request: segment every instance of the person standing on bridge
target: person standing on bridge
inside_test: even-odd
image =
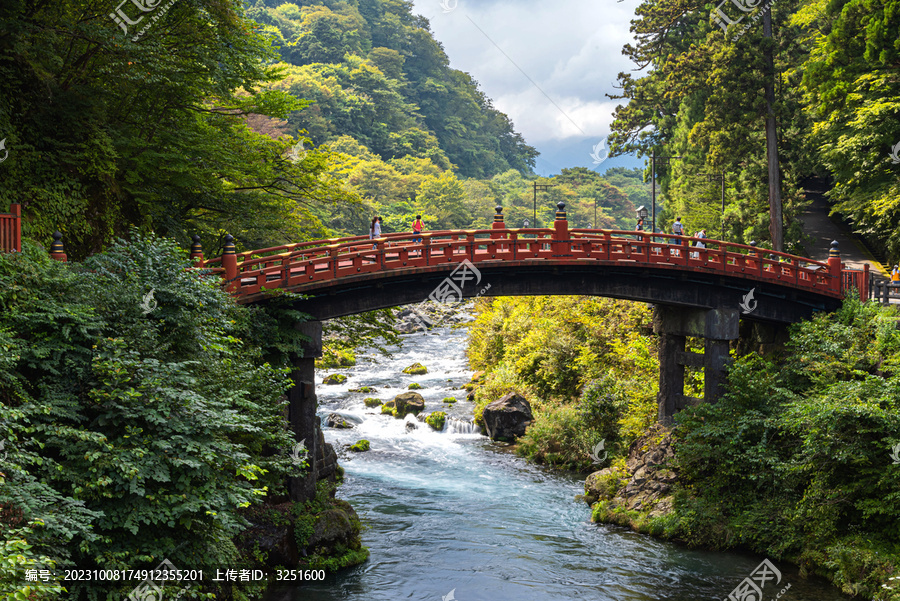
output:
[[[370,229],[370,239],[376,239],[381,237],[382,231],[382,217],[374,217]],[[377,247],[377,244],[373,244],[373,249]]]
[[[672,227],[673,234],[678,236],[682,236],[684,232],[684,227],[681,222],[680,217],[676,217],[676,219]],[[674,240],[675,244],[680,245],[685,245],[685,241],[681,240]],[[675,256],[680,256],[680,252],[679,254]]]
[[[900,286],[900,268],[898,265],[894,265],[891,276],[891,286]]]
[[[416,220],[413,225],[413,233],[418,235],[421,234],[424,228],[424,225],[421,219],[421,215],[417,215]],[[421,242],[422,240],[421,236],[418,236],[413,239],[413,242]]]

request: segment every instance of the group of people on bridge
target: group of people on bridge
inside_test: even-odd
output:
[[[698,248],[705,248],[705,244],[702,240],[707,238],[707,234],[705,229],[702,228],[695,233],[693,237],[701,239],[694,242],[693,245]],[[672,227],[672,234],[679,236],[684,236],[684,226],[681,221],[680,217],[676,217]],[[644,231],[645,229],[644,219],[639,217],[636,227],[636,231]],[[672,243],[688,245],[687,241],[677,242],[679,241],[669,241]],[[691,253],[692,258],[698,258],[699,253],[695,252]],[[660,230],[654,233],[661,233]]]

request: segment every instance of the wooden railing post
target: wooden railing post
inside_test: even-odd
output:
[[[190,253],[190,259],[194,267],[200,268],[204,267],[205,263],[203,254],[203,250],[199,235],[194,235],[192,239],[193,241]]]
[[[864,263],[863,273],[861,282],[859,288],[860,300],[863,302],[867,302],[869,298],[869,280],[870,282],[869,263]]]
[[[503,207],[498,205],[495,209],[496,213],[494,217],[492,225],[492,229],[496,230],[500,230],[505,229],[504,217],[502,214]],[[494,239],[502,237],[499,232],[494,232],[491,234],[491,238]]]
[[[554,233],[553,237],[555,242],[553,243],[554,255],[566,255],[570,254],[570,244],[567,217],[565,210],[566,206],[564,202],[560,201],[557,205],[558,209],[555,216],[554,227]]]
[[[224,239],[225,243],[223,250],[222,261],[222,266],[224,270],[228,291],[233,291],[238,288],[236,280],[238,276],[237,258],[234,237],[230,234],[226,234]]]
[[[13,227],[12,238],[12,250],[18,252],[22,252],[21,223],[21,205],[17,203],[12,203],[10,211],[15,222]]]
[[[53,242],[51,245],[50,254],[51,258],[58,260],[62,262],[67,262],[67,258],[62,241],[62,235],[59,231],[53,232]]]
[[[839,248],[839,244],[836,240],[831,243],[829,252],[828,263],[829,274],[832,279],[832,289],[839,293],[842,293],[842,263]]]

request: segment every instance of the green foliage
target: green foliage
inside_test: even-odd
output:
[[[0,190],[0,205],[23,200],[25,235],[46,244],[55,230],[62,230],[69,255],[80,259],[103,248],[134,226],[176,238],[186,246],[192,234],[200,234],[208,255],[220,251],[224,230],[230,230],[249,249],[323,235],[322,226],[309,210],[316,202],[347,202],[351,197],[326,174],[330,154],[326,149],[310,150],[299,162],[289,160],[288,151],[297,141],[279,130],[278,121],[309,104],[277,90],[259,90],[259,85],[279,80],[283,73],[272,63],[277,54],[257,24],[244,17],[242,3],[178,2],[125,33],[90,2],[75,0],[35,7],[19,2],[4,4],[2,17],[7,35],[0,47],[0,128],[12,151],[4,166],[4,185]],[[152,24],[138,40],[132,38],[145,24]]]
[[[684,490],[676,503],[677,521],[676,534],[690,543],[718,548],[741,546],[776,557],[790,557],[822,566],[845,592],[870,596],[880,592],[880,584],[900,563],[900,509],[900,473],[890,459],[891,448],[900,441],[900,332],[896,327],[898,311],[849,299],[839,311],[795,326],[783,357],[762,359],[754,354],[737,360],[729,376],[729,393],[715,405],[701,405],[683,412],[676,451]]]
[[[328,348],[323,350],[323,357],[316,360],[316,367],[319,369],[325,369],[343,367],[350,367],[356,365],[356,359],[355,355],[352,351]]]
[[[25,570],[49,571],[53,574],[57,564],[49,557],[37,554],[27,541],[42,524],[36,521],[24,528],[12,530],[0,530],[3,536],[0,540],[0,592],[4,599],[33,600],[58,599],[64,591],[61,581],[55,579],[49,582],[38,581],[29,583],[25,579]]]
[[[10,508],[9,515],[44,522],[28,538],[36,553],[49,556],[61,566],[94,569],[154,566],[165,557],[179,567],[210,568],[227,564],[238,557],[232,539],[246,525],[238,510],[283,487],[284,478],[295,470],[285,452],[294,445],[283,421],[283,394],[290,383],[285,372],[263,362],[264,349],[242,342],[258,314],[240,307],[203,272],[189,269],[186,256],[172,241],[135,235],[132,243],[119,242],[82,265],[58,263],[28,244],[22,254],[0,256],[0,346],[13,351],[0,362],[0,400],[6,408],[0,430],[15,448],[0,488],[0,506]],[[86,592],[83,586],[69,586],[73,600]]]
[[[511,298],[480,299],[476,305],[477,317],[470,327],[468,354],[470,367],[487,372],[483,382],[476,390],[475,423],[480,423],[484,406],[510,392],[515,392],[530,400],[536,420],[519,441],[518,452],[532,459],[574,469],[587,469],[592,461],[590,455],[595,445],[604,439],[611,453],[625,448],[656,419],[657,362],[654,339],[649,335],[650,313],[648,308],[636,303],[589,297],[519,297]]]
[[[414,382],[409,384],[407,388],[410,390],[418,390],[423,389],[423,386],[418,383]]]
[[[290,116],[292,132],[307,131],[317,145],[329,142],[343,135],[352,136],[386,161],[405,157],[422,158],[445,170],[453,165],[466,177],[489,177],[509,169],[530,172],[537,154],[515,131],[507,116],[496,110],[468,74],[450,68],[446,54],[432,36],[427,24],[413,15],[411,3],[381,1],[364,4],[337,2],[303,6],[260,1],[247,13],[275,34],[288,77],[276,86],[298,97],[315,102]]]

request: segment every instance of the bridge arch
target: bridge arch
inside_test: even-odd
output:
[[[421,234],[388,234],[374,241],[361,236],[294,244],[237,254],[231,237],[227,235],[224,256],[205,262],[197,240],[191,252],[196,264],[223,276],[226,288],[242,303],[267,303],[282,290],[304,295],[292,305],[314,319],[296,326],[308,339],[302,357],[294,357],[289,417],[298,440],[305,439],[314,458],[322,445],[316,414],[314,360],[322,355],[321,321],[377,309],[418,303],[427,299],[456,301],[475,296],[564,295],[591,295],[645,302],[655,306],[654,329],[660,336],[659,419],[665,423],[687,405],[717,400],[732,341],[739,338],[739,320],[782,325],[810,317],[814,312],[836,310],[846,290],[856,288],[866,299],[869,273],[843,269],[836,241],[827,262],[704,238],[705,248],[687,246],[697,238],[612,230],[569,229],[563,202],[559,204],[553,228],[506,229],[499,206],[490,230],[442,231]],[[684,396],[684,367],[703,367],[705,382],[704,400]],[[314,469],[304,480],[291,483],[292,498],[303,499],[313,493],[316,476]],[[685,342],[688,335],[704,338],[704,353],[686,352]]]

